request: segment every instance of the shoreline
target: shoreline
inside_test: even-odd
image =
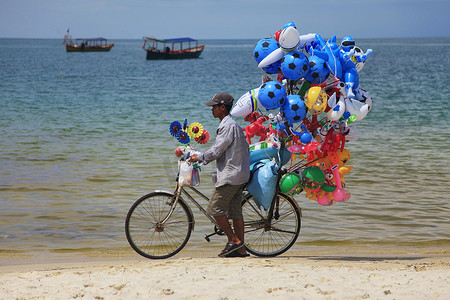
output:
[[[24,298],[29,299],[70,299],[74,298],[93,299],[234,299],[412,299],[422,299],[429,297],[436,299],[447,299],[450,282],[450,254],[439,255],[353,255],[349,254],[323,255],[281,256],[273,258],[250,257],[246,258],[219,258],[215,256],[183,256],[161,260],[151,260],[143,258],[125,258],[118,259],[2,266],[0,268],[0,299]]]

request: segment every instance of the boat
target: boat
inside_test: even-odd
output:
[[[79,38],[75,39],[75,43],[73,42],[72,37],[68,30],[67,33],[64,37],[63,46],[64,44],[66,48],[66,52],[103,52],[110,51],[114,44],[113,42],[109,43],[108,40],[102,37],[96,38]]]
[[[151,37],[144,37],[144,44],[142,47],[146,52],[146,60],[169,59],[184,59],[199,58],[202,52],[206,45],[198,45],[198,40],[193,39],[188,37],[181,38],[165,39],[158,39]]]

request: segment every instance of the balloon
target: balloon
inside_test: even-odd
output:
[[[310,88],[305,96],[305,103],[309,110],[311,114],[316,115],[320,114],[326,110],[328,97],[326,93],[318,86],[315,86]]]
[[[299,95],[288,95],[285,102],[281,108],[280,111],[282,115],[283,118],[291,124],[301,122],[306,116],[307,112],[307,108],[304,101],[303,101]]]
[[[296,50],[300,43],[300,36],[297,30],[294,26],[289,26],[285,28],[281,32],[279,40],[280,47],[287,52],[291,51]]]
[[[315,166],[309,166],[303,170],[302,177],[304,186],[308,188],[313,190],[318,189],[324,184],[325,180],[325,175],[324,173],[319,167]]]
[[[338,165],[334,165],[331,169],[333,172],[334,177],[336,181],[337,188],[332,194],[335,201],[342,201],[344,202],[349,200],[351,196],[350,192],[342,187],[341,180],[340,182],[340,177],[338,169]]]
[[[339,49],[333,46],[332,47],[332,43],[328,43],[318,34],[316,34],[315,37],[317,45],[317,48],[311,49],[311,54],[318,56],[325,61],[330,72],[337,77],[341,77],[342,73],[342,68],[341,63],[339,59]],[[334,42],[336,38],[335,35],[331,41],[334,39]]]
[[[319,84],[325,81],[330,73],[326,64],[325,60],[317,56],[314,55],[309,57],[309,60],[310,72],[305,75],[305,79],[313,84]]]
[[[336,93],[332,93],[334,94],[328,99],[328,103],[327,103],[330,108],[330,109],[327,113],[327,118],[331,121],[336,121],[340,119],[343,115],[345,111],[345,101],[344,97],[341,93],[339,99],[340,100],[336,100]]]
[[[256,111],[258,108],[262,107],[262,106],[258,98],[259,88],[258,86],[258,88],[250,90],[250,91],[241,96],[234,106],[230,113],[233,116],[246,116],[251,113]]]
[[[329,198],[329,193],[323,193],[323,196],[317,195],[316,201],[317,199],[318,204],[325,206],[329,206],[334,204],[334,200]]]
[[[292,80],[298,80],[306,75],[309,71],[309,63],[308,59],[304,53],[298,52],[287,53],[281,61],[281,70],[285,77]]]
[[[284,104],[286,95],[286,91],[283,85],[276,81],[269,81],[262,84],[259,90],[258,94],[258,98],[260,102],[267,110],[279,108]]]
[[[285,53],[282,48],[278,48],[263,59],[258,65],[259,68],[263,68],[274,63],[278,61],[284,57]]]
[[[294,195],[300,193],[302,190],[302,181],[299,175],[295,173],[285,173],[280,180],[279,186],[281,191],[289,195]]]
[[[373,49],[369,49],[364,55],[360,48],[355,47],[355,42],[351,35],[343,38],[341,42],[341,50],[339,55],[339,59],[341,63],[342,67],[342,76],[338,76],[341,80],[345,82],[346,94],[346,98],[356,98],[357,100],[361,100],[361,97],[359,93],[359,75],[358,71],[357,64],[360,64],[359,68],[362,69],[361,63],[364,63],[367,58],[373,53]]]
[[[260,137],[260,141],[264,141],[267,137],[267,134],[268,130],[263,124],[264,121],[268,120],[268,116],[260,116],[259,113],[252,113],[250,114],[243,119],[246,121],[248,121],[252,123],[243,129],[246,135],[247,142],[251,145],[251,138],[252,138],[256,135]]]
[[[288,26],[282,30],[279,36],[278,43],[279,41],[280,48],[272,52],[259,63],[258,67],[261,68],[265,67],[283,58],[286,53],[293,51],[298,50],[302,48],[307,44],[313,42],[315,38],[315,34],[309,34],[300,36],[297,30],[294,26]]]
[[[273,52],[279,49],[279,43],[274,39],[269,38],[265,38],[258,41],[254,48],[253,55],[258,64],[259,63]],[[278,62],[279,59],[264,66],[263,69],[266,73],[271,74],[277,74],[280,70],[280,62]]]

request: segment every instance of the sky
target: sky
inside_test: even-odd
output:
[[[69,28],[73,37],[104,37],[110,39],[140,39],[144,36],[154,36],[158,38],[190,37],[198,39],[259,39],[271,36],[287,22],[294,22],[300,34],[317,33],[328,39],[334,35],[339,38],[350,35],[356,38],[440,37],[450,35],[450,0],[284,0],[280,1],[274,0],[0,0],[0,38],[62,38]]]

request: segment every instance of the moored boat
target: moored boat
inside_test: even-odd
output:
[[[64,44],[66,48],[66,52],[103,52],[110,51],[114,44],[113,42],[109,43],[108,40],[102,37],[96,38],[77,38],[73,43],[72,37],[67,30],[67,34],[64,37],[63,46]]]
[[[165,59],[182,59],[199,58],[205,46],[206,45],[198,45],[198,40],[193,39],[188,37],[183,38],[165,39],[158,39],[151,37],[144,37],[144,44],[142,47],[146,52],[146,59],[150,60]]]

